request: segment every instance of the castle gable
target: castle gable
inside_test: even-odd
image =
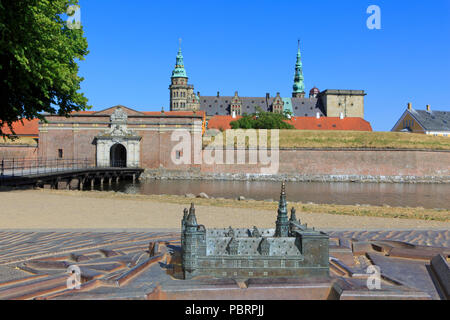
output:
[[[114,113],[116,109],[120,108],[123,111],[129,116],[138,115],[144,115],[143,113],[121,105],[118,105],[93,113],[93,115],[105,115],[109,116],[113,114]]]

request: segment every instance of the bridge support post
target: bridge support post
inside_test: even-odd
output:
[[[136,175],[134,173],[132,176],[133,181],[132,179],[133,183],[134,184],[136,179]]]
[[[117,176],[116,179],[116,183],[119,183],[120,176]]]
[[[112,177],[109,177],[108,180],[108,185],[111,186],[112,184]]]
[[[92,178],[90,181],[91,192],[94,188],[94,179],[96,178]]]
[[[101,190],[103,190],[104,178],[105,177],[101,177],[100,180],[100,186]]]

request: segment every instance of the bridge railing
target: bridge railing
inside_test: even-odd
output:
[[[90,168],[97,167],[93,163],[86,158],[84,159],[72,159],[58,158],[52,159],[34,158],[30,159],[24,158],[9,158],[0,160],[0,179],[8,177],[34,175],[38,174],[59,172],[73,170]]]

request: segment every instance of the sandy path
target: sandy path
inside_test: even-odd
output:
[[[97,195],[92,197],[88,192],[78,193],[62,193],[40,190],[0,192],[0,229],[111,229],[180,228],[180,221],[185,205],[158,202],[147,199],[102,198]],[[425,221],[419,220],[335,215],[331,214],[303,213],[298,212],[297,217],[311,226],[324,229],[450,229],[450,222]],[[254,225],[261,227],[274,227],[276,216],[276,212],[261,210],[207,206],[196,206],[196,211],[198,222],[208,227],[250,227]]]

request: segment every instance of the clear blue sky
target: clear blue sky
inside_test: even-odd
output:
[[[296,0],[223,1],[81,0],[81,20],[89,45],[90,53],[80,65],[80,73],[85,79],[81,87],[94,111],[120,104],[142,111],[168,110],[169,102],[168,88],[178,46],[178,39],[183,38],[182,48],[189,80],[202,95],[215,95],[219,90],[222,95],[232,95],[238,89],[240,96],[264,96],[268,91],[272,96],[279,92],[286,97],[291,97],[297,41],[301,39],[305,81],[307,91],[315,85],[320,89],[364,89],[367,93],[365,104],[365,117],[376,131],[389,131],[406,108],[407,102],[412,102],[415,108],[424,110],[427,103],[435,110],[450,110],[450,0],[421,1],[409,0],[381,1],[377,0],[317,1]],[[367,7],[372,4],[381,6],[381,30],[370,30],[366,27]]]

